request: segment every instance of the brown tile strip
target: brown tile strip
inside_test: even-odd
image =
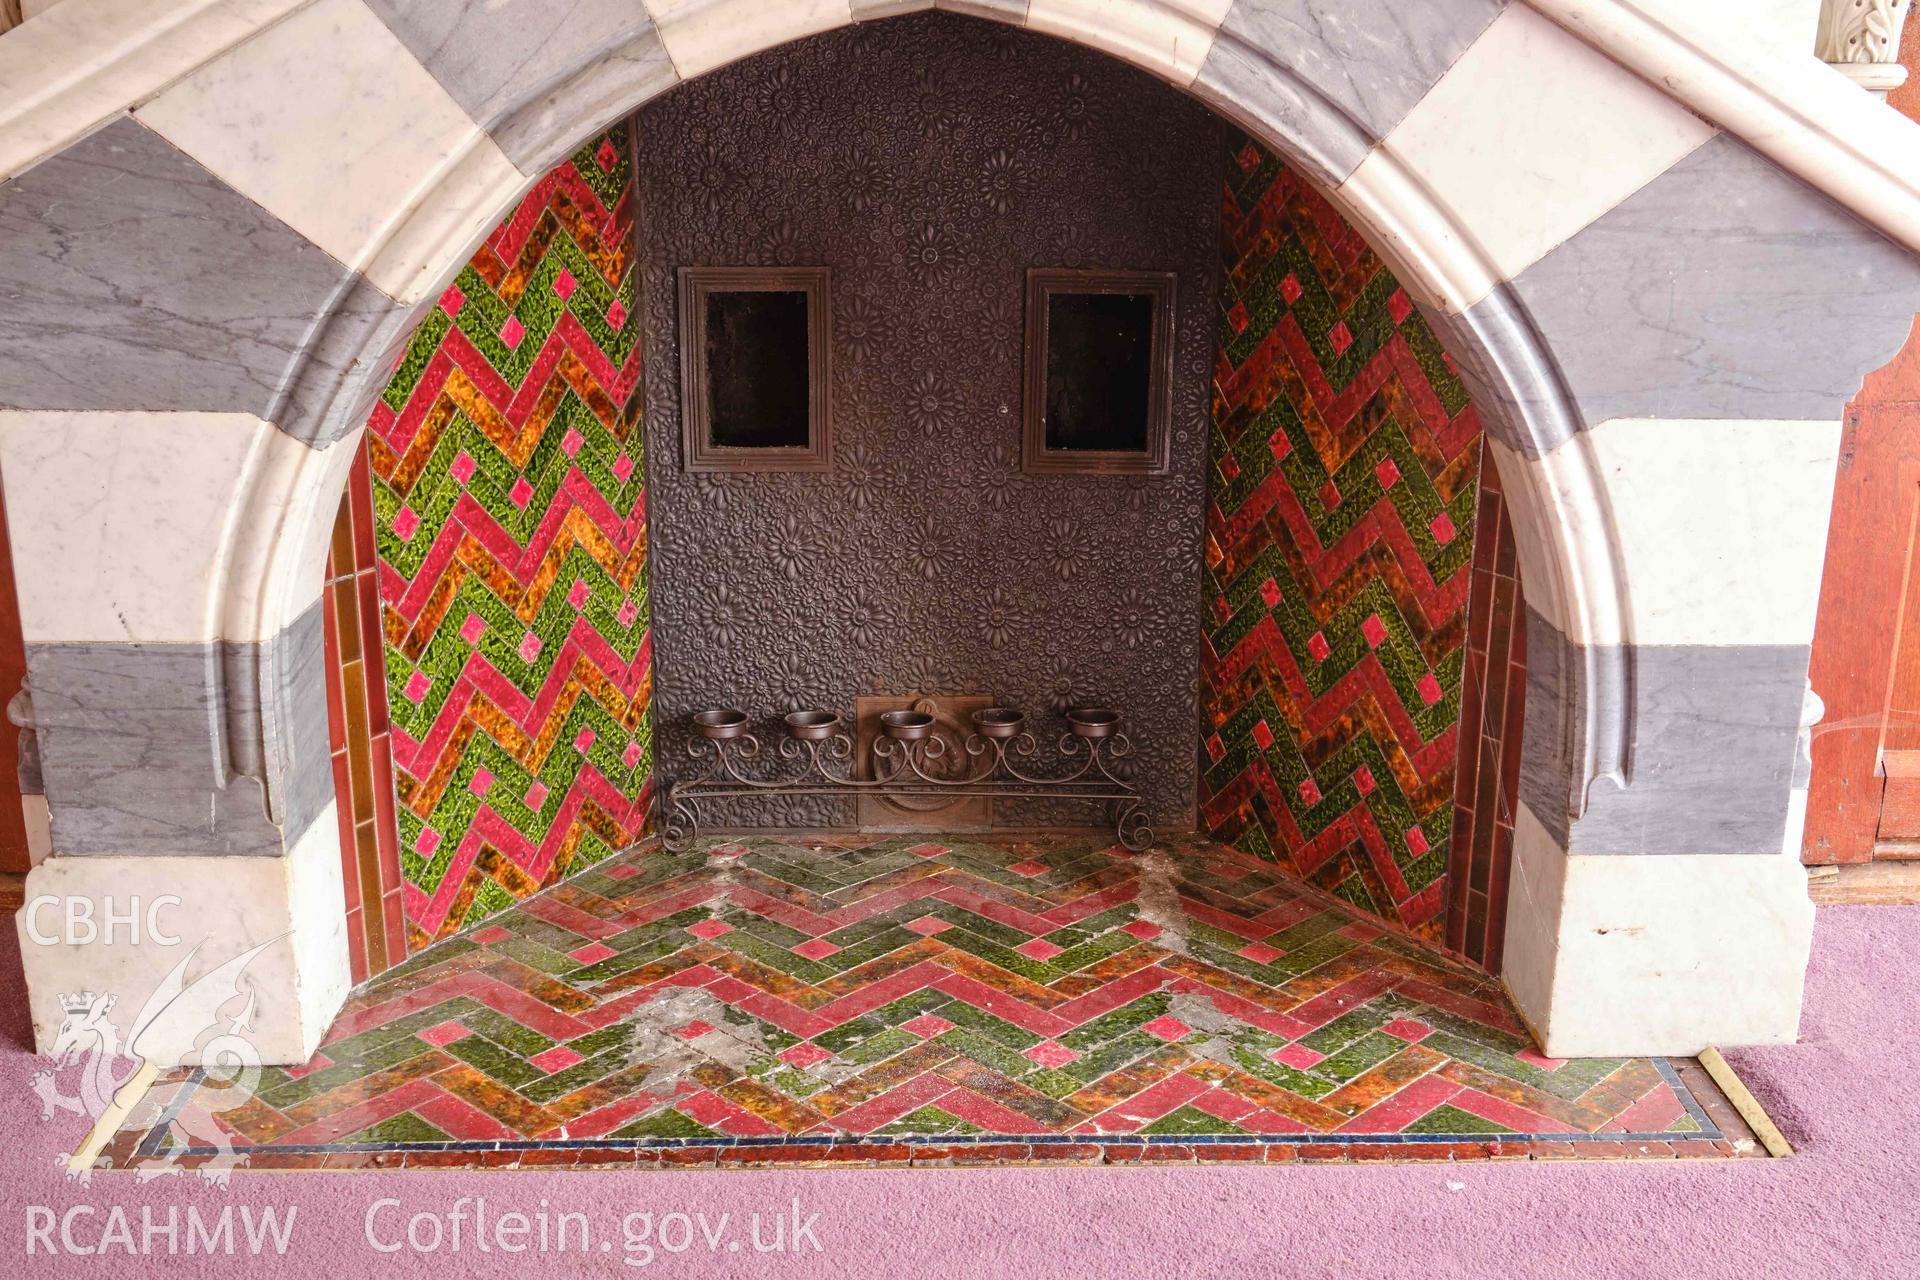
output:
[[[365,448],[358,449],[335,519],[322,598],[325,679],[346,904],[350,976],[358,984],[406,959],[403,922],[388,917],[398,907],[399,867],[391,791],[391,746],[386,717],[386,691],[375,577],[377,556],[371,511],[372,497]]]

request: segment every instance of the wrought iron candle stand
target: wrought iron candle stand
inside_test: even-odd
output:
[[[1036,772],[1038,743],[1020,710],[995,706],[972,713],[973,730],[962,746],[973,766],[961,777],[936,777],[951,748],[934,734],[934,716],[919,711],[891,711],[880,716],[881,735],[872,744],[873,778],[851,777],[855,747],[838,714],[826,711],[795,711],[784,718],[786,735],[774,750],[780,761],[763,763],[762,743],[748,729],[748,716],[737,708],[701,711],[690,718],[696,736],[688,742],[689,756],[702,764],[670,785],[664,797],[664,845],[670,852],[684,850],[700,833],[700,806],[729,798],[809,796],[966,797],[1061,799],[1113,806],[1117,838],[1128,849],[1141,852],[1154,839],[1138,788],[1114,772],[1113,764],[1134,753],[1115,710],[1082,707],[1067,712],[1068,731],[1060,737],[1058,772]]]

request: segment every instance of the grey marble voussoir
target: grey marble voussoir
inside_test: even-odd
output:
[[[1836,420],[1865,375],[1898,352],[1920,307],[1920,260],[1734,137],[1721,133],[1512,280],[1510,289],[1549,345],[1587,427],[1618,417]]]
[[[317,320],[355,277],[348,269],[140,123],[124,116],[0,186],[0,409],[238,411],[269,418]]]
[[[365,425],[367,416],[399,354],[412,335],[418,317],[432,302],[409,306],[396,302],[357,272],[343,281],[340,290],[322,309],[306,339],[304,350],[296,357],[281,393],[266,415],[282,431],[315,448],[327,448]]]
[[[1499,15],[1507,0],[1424,0],[1416,5],[1392,0],[1234,0],[1192,88],[1197,95],[1263,137],[1325,185],[1336,186],[1352,174],[1374,143],[1388,134]]]
[[[641,0],[366,0],[372,9],[470,116],[490,132],[510,161],[530,176],[544,173],[584,139],[678,81],[678,75]]]
[[[317,603],[279,635],[262,644],[216,643],[180,644],[96,643],[30,644],[27,651],[32,716],[56,851],[63,855],[280,855],[329,807],[333,791],[324,685],[321,611]]]
[[[1508,285],[1502,283],[1463,313],[1454,314],[1422,304],[1421,313],[1454,361],[1488,436],[1530,458],[1543,457],[1571,439],[1582,427],[1578,406],[1533,322]]]
[[[1572,676],[1582,668],[1580,648],[1530,608],[1527,613],[1527,694],[1520,798],[1570,854],[1766,854],[1780,851],[1785,834],[1790,789],[1795,783],[1798,739],[1810,649],[1806,645],[1632,646],[1627,652],[1625,689],[1586,689]],[[1627,785],[1603,778],[1591,784],[1584,813],[1574,818],[1567,802],[1581,731],[1596,719],[1602,725],[1624,723],[1629,734]],[[1590,698],[1606,700],[1597,717],[1588,717]]]

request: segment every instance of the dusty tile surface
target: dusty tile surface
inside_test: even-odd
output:
[[[169,1103],[117,1137],[106,1154],[117,1165],[170,1149],[191,1163],[214,1150],[168,1118],[208,1106],[251,1168],[307,1167],[1221,1160],[1734,1155],[1734,1142],[1664,1059],[1542,1059],[1492,981],[1223,846],[1196,840],[1134,856],[1090,837],[848,836],[711,840],[680,856],[644,849],[609,862],[413,959],[358,991],[312,1064],[264,1070],[252,1097],[239,1105],[189,1072],[161,1086]]]

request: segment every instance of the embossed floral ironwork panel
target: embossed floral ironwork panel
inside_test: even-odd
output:
[[[640,112],[640,236],[645,314],[646,410],[662,768],[682,758],[679,718],[703,706],[732,703],[759,715],[816,703],[849,715],[861,694],[985,695],[1047,715],[1077,700],[1121,708],[1141,748],[1138,773],[1162,830],[1190,825],[1195,805],[1200,564],[1218,261],[1221,126],[1205,108],[1149,77],[1082,47],[953,15],[933,13],[847,28],[744,61],[672,90]],[[674,271],[686,265],[825,265],[833,271],[833,470],[823,475],[691,475],[682,468]],[[1149,477],[1024,476],[1021,471],[1022,309],[1028,267],[1094,267],[1178,273],[1169,474]],[[802,826],[851,824],[852,805],[805,800],[783,810],[740,810],[743,823]],[[1002,821],[1086,821],[1083,811],[1001,813]]]

